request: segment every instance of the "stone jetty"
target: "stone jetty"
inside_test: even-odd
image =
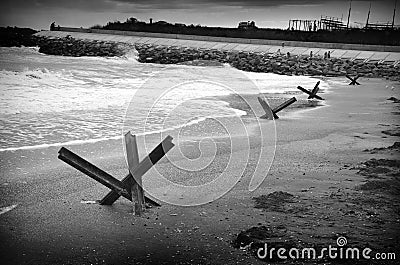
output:
[[[71,56],[75,57],[86,56],[112,57],[117,56],[121,56],[125,55],[128,51],[135,47],[125,43],[120,43],[94,40],[92,41],[77,39],[68,36],[63,38],[45,38],[39,37],[36,42],[39,47],[39,52],[46,54],[53,55]]]
[[[276,53],[264,53],[237,51],[226,51],[214,49],[191,48],[176,46],[168,46],[145,44],[131,44],[119,42],[75,39],[67,36],[63,38],[53,38],[39,37],[37,43],[40,48],[40,52],[47,54],[70,56],[122,56],[128,51],[134,48],[138,51],[139,57],[139,62],[145,63],[172,64],[182,63],[199,60],[204,60],[215,61],[221,63],[227,63],[236,68],[241,70],[255,72],[266,72],[287,75],[331,76],[359,75],[365,77],[378,77],[400,81],[400,65],[396,65],[376,62],[366,62],[359,60],[354,61],[336,58],[326,58],[319,56],[282,54],[278,52]]]

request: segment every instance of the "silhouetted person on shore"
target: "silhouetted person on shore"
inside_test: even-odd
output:
[[[328,60],[330,57],[330,51],[328,51],[327,56]]]
[[[55,22],[52,22],[50,26],[50,31],[56,30],[55,29]]]

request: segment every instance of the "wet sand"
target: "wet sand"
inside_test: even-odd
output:
[[[380,181],[391,180],[396,166],[380,171],[373,176],[357,173],[364,162],[373,158],[398,160],[398,151],[384,149],[373,152],[372,148],[384,148],[392,145],[399,139],[392,130],[399,130],[398,124],[399,105],[387,99],[393,97],[400,98],[399,84],[378,79],[360,79],[361,86],[348,86],[348,81],[343,78],[331,78],[333,90],[323,95],[327,106],[298,112],[286,112],[276,121],[277,141],[275,158],[265,181],[255,192],[248,192],[248,184],[256,161],[253,155],[240,182],[225,196],[209,204],[192,207],[181,207],[165,204],[161,207],[148,210],[143,218],[132,216],[132,204],[128,201],[120,198],[112,207],[81,203],[82,200],[97,200],[109,192],[106,188],[56,158],[59,147],[1,153],[1,207],[16,205],[13,209],[0,215],[0,264],[261,264],[265,263],[256,259],[252,252],[234,248],[231,243],[241,231],[254,227],[263,226],[286,230],[281,238],[292,240],[303,246],[335,244],[338,235],[344,235],[352,246],[364,246],[367,242],[373,250],[383,252],[398,251],[400,218],[399,213],[400,202],[398,193],[376,188],[367,190],[361,185],[371,180]],[[120,179],[127,174],[121,141],[109,141],[69,148]],[[256,208],[253,198],[269,194],[276,191],[282,191],[292,194],[294,199],[276,208]],[[170,166],[167,161],[161,161],[159,167],[168,172]],[[254,137],[251,154],[256,153],[259,147]],[[225,152],[217,154],[216,160],[224,161]],[[313,262],[300,260],[300,264]]]

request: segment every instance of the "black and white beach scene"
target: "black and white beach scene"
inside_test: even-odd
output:
[[[399,2],[395,0],[217,1],[105,0],[33,1],[8,0],[0,2],[0,264],[67,265],[200,264],[398,264],[400,259],[400,33]]]

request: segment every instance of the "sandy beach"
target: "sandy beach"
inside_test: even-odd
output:
[[[400,87],[398,83],[379,79],[360,79],[361,86],[349,86],[346,78],[323,78],[333,88],[327,93],[321,94],[325,99],[326,106],[298,111],[285,112],[276,122],[277,140],[275,157],[267,177],[260,187],[253,192],[247,190],[256,159],[255,155],[260,147],[257,137],[251,139],[250,160],[241,180],[231,191],[212,203],[193,207],[181,207],[162,203],[161,207],[148,209],[143,217],[135,217],[132,213],[132,205],[127,199],[120,199],[112,207],[81,202],[101,199],[109,190],[56,158],[59,147],[30,150],[7,151],[1,153],[1,207],[15,207],[0,215],[0,264],[266,264],[256,257],[251,246],[243,249],[233,247],[239,233],[253,227],[266,227],[276,234],[279,242],[286,241],[304,247],[334,245],[339,236],[347,237],[348,245],[361,248],[368,246],[375,252],[396,252],[396,259],[400,258],[399,173],[398,147],[389,149],[399,138],[399,104],[386,99],[393,97],[400,98]],[[112,140],[67,147],[119,179],[127,174],[121,140]],[[298,260],[277,261],[276,264],[335,264],[339,261],[329,260]],[[359,260],[360,264],[395,264],[395,261]],[[218,171],[218,161],[224,161],[226,153],[222,151],[216,155],[214,171]],[[159,162],[159,169],[169,172],[171,166],[166,159]],[[289,194],[287,200],[268,195],[280,191]]]

